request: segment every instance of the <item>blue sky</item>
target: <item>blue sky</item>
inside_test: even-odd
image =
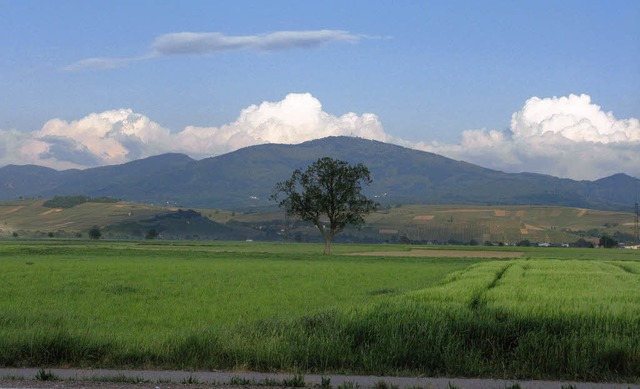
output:
[[[350,1],[34,1],[0,0],[0,135],[6,147],[0,146],[0,163],[35,163],[61,168],[117,163],[175,149],[200,159],[254,143],[276,142],[293,143],[322,135],[351,134],[400,144],[507,171],[534,171],[576,178],[596,178],[619,171],[639,177],[640,131],[640,1]],[[561,155],[564,149],[588,156],[601,152],[607,159],[595,159],[592,166],[571,166],[576,159]],[[207,144],[209,149],[189,149],[192,143]],[[301,111],[315,118],[313,123],[304,122]],[[128,130],[120,130],[124,123],[138,123]],[[97,144],[109,136],[109,143]]]

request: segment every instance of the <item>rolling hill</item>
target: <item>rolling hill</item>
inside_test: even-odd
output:
[[[249,240],[319,242],[321,237],[316,228],[308,224],[285,218],[282,210],[270,210],[239,212],[209,209],[192,209],[186,210],[124,202],[87,202],[63,208],[47,206],[44,200],[0,201],[0,239],[27,238],[41,238],[86,239],[90,228],[97,225],[105,239],[144,239],[151,230],[157,231],[159,240]],[[469,243],[472,239],[481,244],[485,242],[513,244],[525,240],[533,242],[573,243],[582,238],[595,243],[604,233],[624,242],[634,242],[634,213],[603,211],[580,208],[539,206],[494,206],[398,205],[390,207],[384,207],[366,218],[366,224],[360,228],[348,228],[336,237],[338,242],[400,243],[410,241],[416,243]]]
[[[93,197],[107,196],[124,200],[156,205],[244,210],[255,207],[274,206],[268,199],[276,182],[287,179],[294,169],[305,167],[320,157],[328,156],[368,166],[372,174],[373,184],[367,189],[370,196],[374,196],[383,204],[549,205],[610,210],[632,210],[640,189],[640,179],[620,174],[594,181],[578,181],[531,173],[510,174],[451,159],[434,154],[375,141],[349,137],[330,137],[294,145],[269,144],[249,147],[219,156],[196,161],[182,154],[165,154],[115,166],[107,166],[83,170],[58,171],[37,166],[19,166],[11,165],[0,168],[0,200],[8,200],[22,198],[50,198],[56,195],[85,195]]]
[[[233,213],[214,210],[186,210],[163,207],[156,207],[128,202],[86,202],[61,208],[48,206],[44,200],[16,200],[12,201],[0,201],[0,237],[14,236],[25,238],[42,238],[46,237],[65,238],[86,238],[88,230],[95,226],[100,229],[104,238],[113,239],[144,239],[149,230],[155,230],[161,239],[180,240],[234,240],[259,239],[265,234],[259,230],[234,223],[226,223],[225,216]],[[218,217],[219,221],[214,220],[209,215]]]

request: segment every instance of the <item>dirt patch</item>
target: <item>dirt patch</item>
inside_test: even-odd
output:
[[[525,216],[525,212],[524,210],[520,210],[516,212],[516,216],[519,217],[523,217]]]
[[[415,216],[414,219],[416,221],[429,221],[434,219],[434,216],[432,215],[423,215],[419,216]]]
[[[56,228],[62,228],[75,223],[75,221],[71,221],[67,222],[54,225],[53,227]]]
[[[53,208],[53,209],[46,211],[40,214],[41,215],[48,215],[48,214],[61,212],[64,209],[60,208]]]
[[[399,257],[403,256],[416,257],[434,257],[457,258],[515,258],[520,257],[525,253],[521,252],[495,251],[475,250],[441,250],[415,249],[410,251],[371,252],[352,253],[347,255],[362,256],[382,256]]]
[[[488,209],[452,209],[450,210],[438,211],[436,212],[443,213],[471,213],[490,212],[494,212],[494,210]]]
[[[7,210],[2,210],[4,211],[0,212],[0,215],[4,216],[18,211],[23,208],[25,207],[23,206],[16,206],[18,207],[14,207]]]
[[[541,231],[545,229],[540,227],[526,224],[528,225],[525,225],[526,229],[533,231]]]
[[[499,209],[493,210],[495,209],[449,209],[451,210],[437,211],[439,213],[493,213],[497,217],[503,217],[507,216],[508,212],[505,210]]]
[[[580,210],[577,214],[576,216],[579,217],[583,217],[587,212],[587,210],[585,209],[580,209]]]

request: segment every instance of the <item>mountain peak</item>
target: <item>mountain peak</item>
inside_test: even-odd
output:
[[[610,182],[618,182],[633,181],[637,181],[638,179],[624,173],[618,173],[610,176],[599,179],[593,182],[599,183]]]

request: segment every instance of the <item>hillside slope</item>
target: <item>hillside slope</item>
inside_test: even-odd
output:
[[[261,212],[237,212],[208,209],[185,210],[123,202],[112,203],[88,202],[68,208],[52,208],[44,206],[42,200],[0,201],[0,238],[12,238],[14,234],[21,238],[87,238],[87,231],[94,226],[99,227],[105,239],[144,239],[152,229],[159,234],[158,239],[183,240],[253,240],[317,242],[322,239],[316,228],[307,223],[285,218],[283,210],[273,210]],[[572,243],[582,238],[595,243],[604,234],[614,236],[617,240],[629,243],[634,241],[634,213],[618,212],[565,207],[531,206],[403,205],[383,208],[367,217],[365,225],[359,228],[349,228],[336,237],[339,242],[360,242],[469,243],[472,239],[481,244],[486,242],[514,244],[523,240],[534,242]]]
[[[30,238],[54,237],[59,238],[75,238],[88,237],[87,232],[94,226],[99,228],[104,238],[113,239],[144,239],[150,230],[155,230],[159,238],[177,240],[185,239],[192,240],[235,240],[258,239],[264,234],[259,230],[224,222],[220,223],[209,217],[220,211],[206,210],[207,214],[192,210],[185,210],[162,207],[156,207],[128,202],[87,202],[74,206],[62,208],[47,207],[44,200],[0,201],[0,237],[8,237],[12,236]],[[222,215],[231,214],[222,211]]]
[[[304,168],[320,157],[329,156],[368,166],[373,176],[373,185],[367,189],[369,195],[375,196],[383,204],[553,205],[612,210],[631,210],[640,189],[640,180],[621,174],[595,181],[577,181],[530,173],[509,174],[454,160],[430,153],[365,139],[346,137],[331,137],[295,145],[270,144],[248,147],[228,154],[196,161],[182,154],[167,154],[115,166],[108,166],[84,170],[57,171],[35,166],[7,166],[0,169],[0,199],[51,197],[55,195],[80,194],[94,197],[105,196],[150,204],[232,209],[246,209],[251,207],[273,205],[268,199],[276,182],[287,179],[295,168]]]

